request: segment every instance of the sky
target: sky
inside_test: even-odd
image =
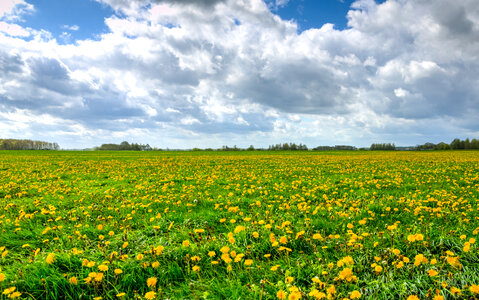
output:
[[[30,139],[57,142],[63,149],[78,149],[125,141],[172,149],[220,147],[226,145],[265,147],[272,144],[291,142],[307,144],[310,148],[321,145],[351,145],[365,148],[374,143],[394,143],[398,146],[445,142],[458,138],[479,138],[479,7],[476,0],[200,0],[0,0],[0,138]]]

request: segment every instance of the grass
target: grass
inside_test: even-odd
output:
[[[381,299],[406,299],[415,295],[422,299],[458,299],[479,297],[479,251],[475,240],[479,232],[479,152],[470,151],[438,152],[133,152],[90,152],[2,151],[0,155],[0,285],[1,299],[19,298],[32,299],[117,299],[150,298],[165,299],[276,299],[284,296],[289,299],[330,297],[335,299],[352,298],[359,292],[362,298]],[[155,284],[148,286],[148,278],[156,278]]]

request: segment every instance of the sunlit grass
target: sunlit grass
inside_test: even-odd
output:
[[[479,297],[479,253],[476,240],[479,230],[479,152],[234,152],[26,152],[0,152],[0,290],[2,299],[15,298],[50,299],[91,299],[97,297],[104,299],[242,299],[355,298],[388,299],[458,299]]]

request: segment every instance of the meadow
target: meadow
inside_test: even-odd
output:
[[[479,252],[476,240],[479,233],[479,151],[397,152],[120,152],[0,151],[0,299],[345,299],[479,299]]]

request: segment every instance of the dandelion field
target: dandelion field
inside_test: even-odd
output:
[[[355,299],[479,299],[479,250],[476,240],[479,233],[479,152],[280,152],[64,152],[17,151],[0,153],[0,299]]]

